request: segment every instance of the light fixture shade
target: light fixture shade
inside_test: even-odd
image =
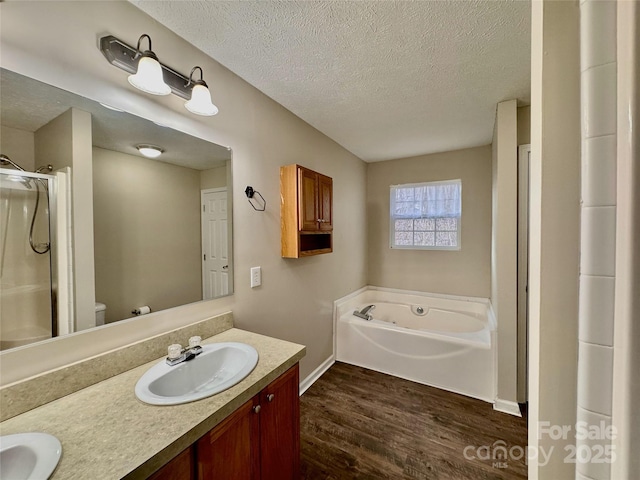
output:
[[[209,89],[205,85],[198,83],[193,86],[191,99],[185,103],[185,108],[195,114],[205,116],[212,116],[218,113],[218,108],[212,103]]]
[[[162,148],[154,145],[142,144],[144,145],[137,145],[136,147],[141,154],[146,157],[151,158],[156,158],[160,156],[164,151]]]
[[[154,58],[150,56],[142,56],[138,63],[137,73],[128,77],[129,83],[135,87],[147,93],[157,95],[167,95],[171,93],[170,87],[164,82],[163,77],[162,68],[159,62]]]

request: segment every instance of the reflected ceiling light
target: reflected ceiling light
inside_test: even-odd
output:
[[[138,59],[137,69],[136,73],[128,77],[129,83],[135,87],[147,93],[157,95],[167,95],[171,93],[171,88],[164,82],[162,68],[155,53],[152,51],[151,40],[148,34],[144,34],[139,37],[136,49],[136,53],[134,60]],[[149,50],[142,52],[140,49],[140,44],[143,38],[147,38],[149,45]]]
[[[160,156],[164,151],[161,147],[156,146],[147,144],[141,144],[136,146],[139,152],[144,156],[150,158],[156,158]]]
[[[99,102],[100,105],[107,109],[118,112],[123,112],[125,111],[101,102]]]
[[[194,67],[188,77],[165,65],[158,62],[157,57],[151,50],[151,38],[144,33],[139,39],[135,49],[110,34],[101,38],[99,48],[109,63],[131,74],[128,81],[145,92],[161,95],[172,93],[186,100],[185,107],[194,114],[205,116],[211,116],[218,113],[218,109],[211,101],[210,93],[207,85],[203,78],[202,68],[198,66]],[[147,75],[157,80],[153,87],[138,85],[138,79],[147,78]],[[140,47],[141,40],[145,37],[149,40],[149,50],[141,52]],[[200,80],[193,80],[193,75],[196,70],[200,70]]]
[[[185,103],[185,108],[192,113],[203,116],[212,116],[218,113],[218,109],[212,102],[210,92],[206,83],[203,79],[203,72],[201,67],[197,66],[191,70],[188,85],[193,83],[191,99]],[[200,70],[200,80],[193,80],[193,75],[196,70]]]

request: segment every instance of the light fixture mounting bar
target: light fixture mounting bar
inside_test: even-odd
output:
[[[138,58],[136,58],[137,50],[112,35],[108,35],[100,38],[99,48],[109,63],[131,74],[135,74],[137,70],[137,66]],[[188,77],[161,63],[164,81],[171,89],[172,93],[186,100],[191,99],[191,94],[193,86]]]

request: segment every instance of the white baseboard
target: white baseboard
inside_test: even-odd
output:
[[[511,401],[496,399],[493,408],[497,411],[505,413],[519,417],[523,417],[522,416],[518,403]]]
[[[300,382],[299,393],[300,396],[317,380],[335,363],[335,355],[332,355],[326,360],[309,375],[302,381]]]

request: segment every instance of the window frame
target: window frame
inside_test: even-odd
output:
[[[462,180],[458,178],[449,180],[422,182],[390,185],[389,190],[389,248],[395,250],[433,250],[456,251],[461,250],[462,212]],[[460,215],[457,217],[417,217],[412,220],[423,218],[433,218],[435,222],[439,218],[456,218],[457,224],[456,232],[457,236],[456,246],[435,246],[407,245],[395,245],[395,220],[400,219],[410,219],[412,218],[395,217],[392,210],[392,206],[394,202],[395,189],[400,188],[411,188],[440,185],[455,184],[459,185],[460,197]],[[437,233],[437,228],[433,233]]]

